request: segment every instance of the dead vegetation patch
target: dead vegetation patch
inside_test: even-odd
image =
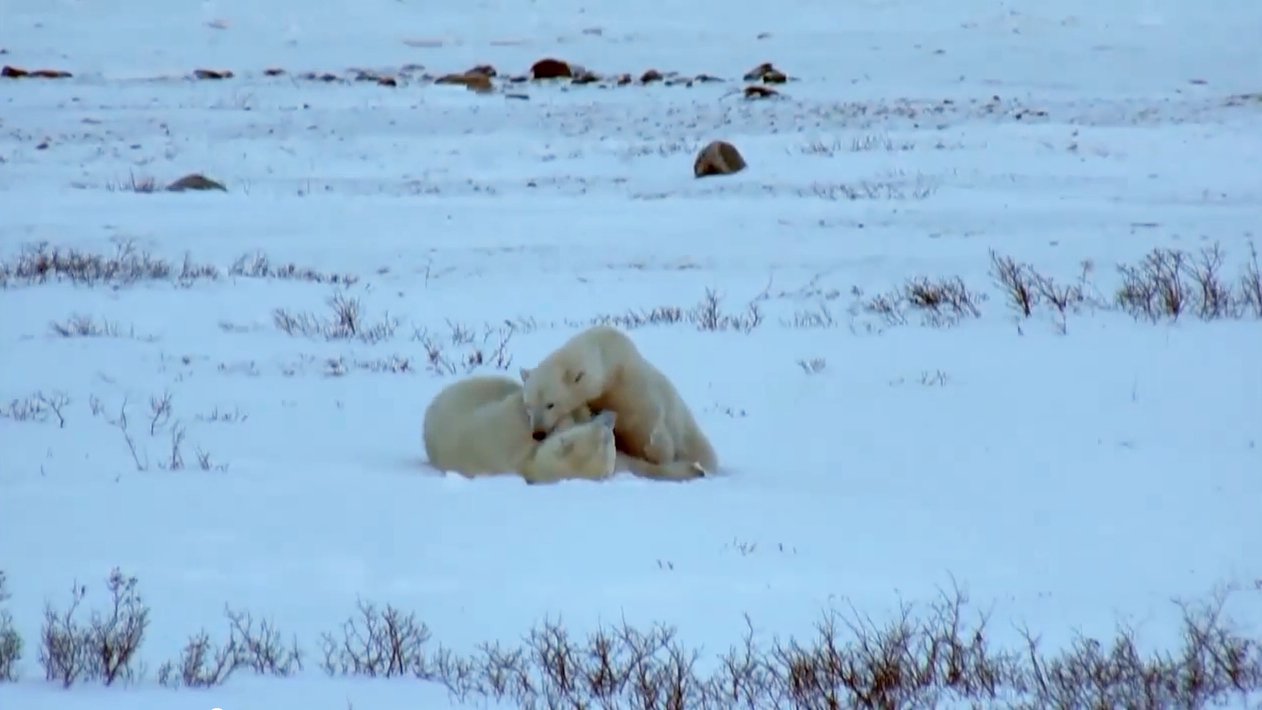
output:
[[[108,183],[105,188],[112,192],[124,191],[145,194],[152,193],[157,191],[157,183],[154,177],[145,175],[137,176],[134,172],[130,172],[127,181]]]
[[[331,377],[342,377],[353,371],[359,371],[377,374],[415,374],[417,371],[412,358],[400,355],[393,355],[385,358],[366,359],[350,358],[343,356],[327,358],[324,363],[324,375]],[[285,374],[292,375],[292,370],[285,370]]]
[[[1005,304],[1022,320],[1049,314],[1057,332],[1067,334],[1069,316],[1085,313],[1119,312],[1150,323],[1170,322],[1189,315],[1203,321],[1262,317],[1262,274],[1253,244],[1249,243],[1249,255],[1235,278],[1225,272],[1226,252],[1216,242],[1193,253],[1159,247],[1134,263],[1118,263],[1115,268],[1121,280],[1112,297],[1103,294],[1095,281],[1097,268],[1093,260],[1082,261],[1078,275],[1063,279],[1038,272],[1033,265],[990,251],[990,276]],[[921,276],[907,280],[899,287],[871,295],[856,287],[851,290],[851,302],[844,313],[835,313],[826,302],[807,310],[797,311],[792,318],[780,322],[788,328],[849,328],[853,332],[877,333],[888,327],[905,325],[917,314],[921,324],[936,327],[951,326],[979,317],[990,296],[958,277],[934,278]]]
[[[7,587],[6,571],[0,570],[0,683],[16,682],[18,678],[17,665],[23,654],[24,648],[24,642],[22,637],[15,627],[11,614],[4,605],[11,597]]]
[[[486,642],[466,655],[434,642],[430,628],[416,614],[393,605],[358,600],[355,613],[333,630],[320,634],[318,667],[326,676],[415,679],[440,685],[460,705],[483,706],[490,702],[518,708],[630,708],[726,710],[774,708],[785,710],[873,709],[890,710],[948,707],[1036,710],[1205,708],[1229,704],[1244,706],[1262,690],[1262,640],[1250,635],[1224,611],[1234,589],[1219,588],[1203,603],[1176,601],[1180,631],[1177,646],[1145,651],[1133,628],[1120,623],[1109,638],[1077,636],[1063,647],[1048,649],[1030,629],[1020,629],[1021,642],[997,645],[987,613],[973,609],[966,593],[957,587],[924,605],[900,603],[896,611],[879,620],[854,609],[826,609],[809,637],[760,637],[748,616],[738,641],[702,667],[703,651],[684,644],[672,625],[603,624],[585,635],[572,634],[559,620],[544,619],[516,643]],[[85,625],[77,614],[87,589],[77,584],[68,610],[47,605],[38,658],[47,678],[68,687],[80,682],[136,679],[142,668],[139,657],[151,611],[139,596],[136,579],[114,569],[109,578],[110,605]],[[225,640],[215,645],[204,630],[190,638],[179,658],[158,668],[159,683],[168,687],[213,687],[225,684],[236,671],[287,678],[303,671],[305,653],[296,637],[288,639],[270,622],[255,623],[250,614],[226,608],[228,628]],[[0,669],[16,667],[22,651],[19,644],[0,645]]]
[[[399,322],[387,314],[379,321],[372,323],[365,322],[362,312],[362,305],[358,298],[348,298],[338,291],[327,302],[330,312],[325,318],[309,312],[294,313],[282,308],[273,309],[273,322],[278,330],[295,337],[320,338],[330,341],[343,340],[354,340],[368,344],[374,344],[393,338]]]
[[[77,682],[99,681],[108,686],[117,681],[130,681],[136,677],[138,662],[137,653],[143,643],[149,624],[150,610],[138,593],[136,577],[126,577],[116,567],[107,578],[106,586],[110,600],[105,612],[93,612],[85,624],[78,613],[87,592],[87,586],[75,583],[72,588],[70,605],[62,610],[55,607],[50,602],[46,603],[38,653],[39,662],[45,672],[45,679],[69,688]]]
[[[304,654],[294,636],[287,644],[270,620],[262,620],[257,625],[249,613],[225,607],[228,628],[226,639],[216,645],[204,629],[188,639],[178,659],[166,661],[157,670],[157,680],[161,686],[169,688],[185,687],[194,688],[206,688],[220,686],[239,670],[249,671],[256,675],[278,677],[289,677],[302,671]]]
[[[141,473],[150,470],[151,461],[145,439],[141,438],[147,425],[149,439],[165,435],[168,439],[168,447],[157,461],[157,468],[171,472],[186,470],[185,458],[187,430],[182,421],[174,416],[173,395],[169,390],[162,394],[150,397],[150,409],[146,418],[140,422],[140,428],[133,426],[134,422],[128,414],[129,400],[123,399],[115,416],[108,413],[104,402],[95,395],[89,397],[88,405],[93,417],[97,417],[120,432],[136,470]],[[227,464],[217,464],[211,460],[211,454],[194,445],[198,468],[203,471],[227,471]]]
[[[101,283],[116,285],[128,285],[143,281],[172,280],[176,273],[171,263],[140,249],[131,241],[116,241],[116,251],[112,254],[91,253],[73,248],[52,247],[46,242],[23,246],[16,258],[0,262],[0,286],[40,284],[50,281],[67,280],[77,284],[90,285]]]
[[[42,423],[54,418],[58,423],[59,428],[64,428],[66,421],[64,411],[71,399],[64,392],[56,391],[46,394],[42,391],[38,391],[31,395],[10,401],[6,406],[0,407],[0,419],[5,419],[16,422],[23,422],[30,421]]]
[[[122,327],[118,322],[105,319],[98,319],[86,315],[74,314],[64,320],[49,322],[49,329],[52,335],[63,338],[79,338],[83,337],[104,338],[126,338],[152,342],[157,339],[153,336],[139,335],[133,326]]]
[[[796,311],[791,319],[782,319],[781,324],[787,327],[811,329],[846,327],[857,334],[862,330],[868,333],[878,333],[889,327],[906,325],[916,318],[921,326],[941,328],[953,327],[967,320],[982,317],[982,305],[988,301],[988,295],[968,287],[961,277],[934,278],[922,276],[906,280],[900,286],[870,295],[857,286],[850,290],[851,301],[843,314],[836,313],[824,302],[811,309]]]
[[[797,189],[797,194],[803,197],[813,197],[832,201],[883,200],[922,200],[927,199],[937,192],[940,182],[935,177],[918,174],[912,177],[899,176],[891,179],[860,180],[855,182],[838,182],[834,183],[816,182],[807,187]]]
[[[961,277],[935,278],[920,276],[907,280],[899,288],[867,297],[858,289],[852,292],[858,305],[864,313],[877,316],[885,325],[902,325],[907,323],[910,315],[919,315],[921,325],[933,327],[952,327],[968,319],[981,317],[980,305],[987,300],[987,295],[968,288]]]
[[[221,277],[220,269],[212,264],[197,262],[187,253],[180,265],[154,256],[127,239],[116,239],[114,253],[91,252],[71,247],[54,247],[45,242],[23,245],[15,257],[0,260],[0,288],[37,285],[65,280],[77,285],[90,286],[96,285],[127,286],[142,282],[165,281],[187,287],[198,281],[215,281]],[[239,257],[228,267],[228,275],[238,278],[294,280],[321,284],[352,285],[360,281],[356,274],[328,272],[291,263],[274,264],[264,252],[250,252]]]
[[[293,263],[273,264],[267,254],[259,251],[245,254],[236,259],[228,270],[229,276],[245,278],[304,281],[313,283],[349,286],[356,284],[360,279],[356,274],[346,273],[323,272],[311,267],[303,267]]]
[[[896,152],[914,150],[915,142],[896,140],[884,133],[875,133],[854,138],[847,147],[839,140],[828,141],[815,140],[802,146],[800,152],[807,155],[832,157],[838,153],[848,150],[852,152],[863,152],[883,150],[889,152]]]
[[[760,303],[767,298],[763,293],[747,303],[743,311],[731,312],[724,309],[722,294],[712,288],[707,288],[701,301],[690,309],[673,306],[660,306],[648,309],[630,310],[620,314],[609,314],[597,316],[586,322],[566,322],[573,327],[585,327],[591,325],[612,325],[628,330],[652,326],[665,326],[683,324],[692,325],[701,332],[739,332],[748,334],[763,324],[765,318]]]
[[[421,345],[424,350],[424,366],[426,371],[439,376],[452,376],[460,374],[470,374],[485,367],[506,371],[511,367],[513,360],[509,347],[513,335],[521,329],[520,325],[507,321],[498,326],[485,325],[480,335],[471,328],[448,321],[448,334],[444,337],[432,332],[426,328],[415,328],[411,339]]]
[[[1094,262],[1083,262],[1080,274],[1073,281],[1060,281],[1039,272],[1031,265],[991,251],[991,276],[1012,309],[1022,318],[1030,318],[1042,309],[1049,309],[1055,316],[1061,331],[1065,329],[1067,316],[1089,308],[1093,310],[1119,310],[1137,319],[1151,322],[1174,321],[1187,315],[1206,321],[1242,317],[1262,318],[1262,281],[1256,249],[1249,241],[1249,256],[1235,280],[1223,273],[1227,255],[1218,242],[1192,252],[1171,248],[1155,248],[1135,263],[1120,263],[1115,267],[1121,280],[1111,299],[1102,295],[1094,282]]]

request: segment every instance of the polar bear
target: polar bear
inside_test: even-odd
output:
[[[430,463],[440,470],[454,471],[468,477],[515,472],[529,483],[549,483],[567,479],[601,480],[614,474],[617,458],[613,429],[617,416],[615,412],[603,412],[593,417],[588,408],[576,408],[569,416],[559,419],[556,432],[541,441],[534,440],[524,404],[522,385],[510,376],[474,376],[449,385],[434,398],[424,414],[423,437]]]
[[[718,465],[716,453],[672,382],[640,353],[631,339],[617,328],[598,324],[579,333],[541,361],[534,369],[521,368],[525,404],[535,440],[543,440],[577,411],[611,411],[616,413],[615,438],[618,450],[627,454],[618,463],[636,474],[675,478],[693,478],[715,472]]]

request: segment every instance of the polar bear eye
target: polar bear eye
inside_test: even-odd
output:
[[[555,407],[554,403],[549,403],[546,405],[546,409],[551,410]]]

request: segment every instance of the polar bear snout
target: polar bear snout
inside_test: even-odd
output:
[[[536,430],[532,432],[532,437],[534,441],[538,442],[542,442],[547,438],[548,432],[540,430]]]

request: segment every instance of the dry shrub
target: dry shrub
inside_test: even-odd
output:
[[[70,402],[69,398],[64,392],[55,391],[50,394],[45,394],[40,391],[24,398],[11,400],[7,406],[0,409],[0,419],[8,419],[14,421],[26,421],[45,422],[51,417],[55,417],[58,422],[59,428],[64,428],[66,420],[63,411]]]
[[[979,302],[985,298],[969,290],[959,277],[944,279],[930,279],[923,276],[906,282],[903,291],[907,303],[914,308],[928,312],[927,316],[933,325],[952,325],[967,317],[980,317]]]
[[[47,242],[24,246],[14,261],[0,264],[0,284],[7,285],[11,281],[23,284],[37,284],[52,280],[67,279],[77,284],[91,285],[101,282],[109,284],[127,285],[141,281],[171,279],[172,267],[170,262],[152,257],[148,252],[138,250],[132,242],[125,241],[118,244],[116,252],[111,255],[91,253],[72,248],[50,247]]]
[[[1240,317],[1249,314],[1262,318],[1262,277],[1259,273],[1256,251],[1250,242],[1250,258],[1246,263],[1239,281],[1234,287],[1222,272],[1227,257],[1220,245],[1216,243],[1191,253],[1176,249],[1156,248],[1136,263],[1123,263],[1116,266],[1121,279],[1111,305],[1135,318],[1155,322],[1176,319],[1189,312],[1204,321]],[[1010,305],[1023,317],[1030,317],[1042,306],[1047,306],[1056,314],[1060,328],[1064,331],[1067,314],[1078,312],[1082,306],[1105,308],[1110,306],[1089,284],[1093,264],[1086,261],[1076,282],[1060,282],[1035,270],[1032,266],[998,254],[992,250],[990,274]]]
[[[1171,653],[1141,654],[1131,630],[1122,626],[1110,642],[1081,638],[1063,651],[1047,654],[1027,632],[1024,647],[997,650],[990,641],[987,615],[967,612],[967,595],[956,588],[922,610],[904,603],[893,617],[880,623],[855,611],[825,613],[811,639],[757,643],[749,619],[741,642],[718,657],[716,669],[704,674],[696,668],[701,653],[680,643],[673,628],[659,624],[642,630],[628,625],[600,628],[582,638],[574,638],[559,621],[546,621],[532,629],[520,645],[481,644],[471,656],[461,656],[441,647],[427,650],[428,631],[411,616],[388,607],[386,615],[361,602],[359,619],[348,621],[341,637],[325,636],[328,675],[413,676],[443,684],[458,702],[481,705],[487,700],[522,708],[628,708],[728,710],[744,709],[827,710],[838,708],[906,709],[941,707],[1052,709],[1124,707],[1142,710],[1203,707],[1242,699],[1262,689],[1262,649],[1256,640],[1241,636],[1222,614],[1223,595],[1203,607],[1183,606],[1183,648]]]
[[[748,616],[741,641],[716,657],[708,672],[698,668],[701,651],[680,642],[674,628],[660,624],[640,629],[625,622],[575,638],[560,621],[543,620],[518,644],[483,643],[467,656],[430,643],[430,630],[413,613],[360,601],[356,612],[337,632],[322,634],[322,669],[327,676],[411,677],[443,685],[459,703],[484,706],[488,701],[528,709],[727,710],[829,710],[848,708],[891,710],[950,707],[1058,710],[1205,708],[1227,704],[1243,706],[1262,691],[1262,639],[1246,636],[1224,612],[1229,590],[1219,590],[1204,604],[1181,603],[1181,643],[1175,648],[1142,652],[1131,627],[1120,625],[1111,639],[1077,638],[1067,647],[1045,652],[1036,636],[1023,629],[1024,642],[1005,649],[993,644],[986,613],[970,611],[967,594],[956,587],[922,608],[901,602],[895,613],[880,622],[851,608],[824,612],[810,638],[758,641]],[[135,592],[136,581],[115,570],[110,577],[112,611],[94,614],[86,627],[73,618],[86,590],[76,585],[71,607],[63,613],[48,607],[39,657],[48,678],[69,687],[77,680],[100,679],[106,684],[133,677],[133,664],[147,625],[148,611]],[[249,615],[228,609],[228,641],[215,646],[204,631],[191,637],[180,658],[160,667],[158,681],[168,687],[212,687],[222,684],[238,670],[279,677],[293,676],[304,668],[296,640],[286,645],[269,621],[256,625]]]
[[[17,664],[22,657],[24,643],[23,639],[13,624],[11,614],[5,609],[0,607],[0,683],[17,681]],[[0,606],[12,596],[8,593],[6,573],[0,569]]]
[[[1038,295],[1036,284],[1038,280],[1037,275],[1031,265],[1017,262],[1010,257],[1001,256],[991,249],[990,253],[991,267],[991,276],[1003,292],[1008,303],[1024,317],[1030,317],[1037,303]]]
[[[386,315],[377,323],[365,324],[362,314],[362,306],[358,298],[347,298],[339,291],[326,302],[331,310],[329,318],[323,319],[312,313],[302,313],[294,314],[282,308],[273,310],[273,321],[278,329],[292,336],[320,337],[330,341],[353,339],[370,345],[392,338],[399,322]]]
[[[300,267],[293,263],[273,265],[269,257],[263,252],[254,252],[241,255],[235,260],[229,269],[228,274],[235,277],[265,279],[296,280],[317,283],[328,283],[349,286],[358,282],[359,276],[347,273],[330,273],[322,272],[310,267]]]
[[[1262,289],[1262,282],[1259,278],[1256,251],[1250,242],[1250,256],[1237,287],[1233,289],[1221,273],[1226,255],[1217,242],[1192,254],[1178,249],[1156,248],[1135,264],[1119,264],[1117,268],[1122,280],[1114,298],[1117,307],[1136,318],[1150,321],[1175,320],[1189,311],[1203,320],[1240,317],[1249,313],[1262,318],[1258,304]]]
[[[759,302],[762,296],[757,297],[747,303],[743,312],[725,312],[723,305],[723,297],[717,290],[707,287],[701,301],[691,308],[684,308],[676,306],[660,306],[648,309],[631,310],[620,314],[607,314],[594,317],[585,324],[573,322],[566,323],[573,326],[588,325],[612,325],[628,330],[649,326],[660,326],[687,323],[704,332],[721,332],[734,331],[748,334],[764,323],[764,316]]]
[[[102,318],[98,321],[91,316],[74,314],[63,321],[52,321],[49,325],[51,334],[65,338],[88,337],[128,338],[144,340],[152,340],[152,336],[139,336],[133,326],[128,326],[125,330],[116,322]]]
[[[1058,328],[1062,334],[1067,332],[1067,318],[1070,313],[1077,313],[1088,300],[1088,282],[1093,266],[1091,262],[1084,262],[1082,271],[1076,283],[1061,283],[1036,271],[1030,264],[1017,262],[1010,257],[1002,256],[990,250],[990,273],[995,283],[1003,293],[1008,304],[1024,318],[1030,318],[1040,304],[1050,306],[1055,312]],[[1092,298],[1093,305],[1100,306],[1099,299]]]
[[[1259,267],[1258,253],[1254,244],[1250,241],[1249,245],[1250,257],[1239,280],[1238,291],[1239,296],[1238,301],[1243,310],[1248,312],[1256,318],[1262,318],[1262,271]]]
[[[1142,316],[1155,321],[1165,317],[1177,319],[1186,309],[1188,294],[1185,278],[1188,267],[1185,251],[1177,250],[1156,248],[1140,262],[1134,265],[1118,264],[1118,270],[1122,277],[1122,284],[1117,291],[1116,300],[1119,307],[1138,318]]]
[[[910,199],[923,200],[935,194],[939,187],[939,181],[932,177],[918,174],[913,179],[880,180],[862,180],[852,183],[831,183],[817,182],[797,190],[797,194],[806,197],[815,197],[832,201],[881,200],[890,200],[901,201]]]
[[[426,369],[436,375],[470,374],[483,367],[489,366],[503,372],[510,368],[513,360],[509,347],[513,334],[522,328],[528,328],[533,326],[506,321],[500,327],[484,326],[480,342],[470,328],[448,321],[450,345],[463,351],[453,357],[444,345],[443,340],[423,328],[415,329],[411,338],[421,344],[425,351]],[[407,362],[409,371],[412,366]]]
[[[156,179],[151,176],[143,176],[137,177],[134,172],[130,172],[128,180],[125,181],[107,184],[107,189],[112,192],[121,191],[127,191],[146,194],[153,193],[157,190],[157,186]]]
[[[271,621],[264,620],[256,627],[251,614],[226,607],[225,614],[229,623],[228,640],[220,645],[213,644],[208,634],[203,630],[189,638],[178,661],[167,661],[158,669],[158,683],[165,687],[213,687],[223,684],[237,670],[248,670],[258,675],[288,677],[303,670],[303,654],[295,637],[287,646]]]
[[[340,635],[322,634],[323,660],[320,667],[329,675],[357,675],[388,678],[412,673],[420,676],[426,667],[424,646],[430,638],[430,632],[426,625],[416,620],[414,613],[405,613],[389,604],[380,612],[375,605],[361,600],[357,605],[359,613],[343,623]]]
[[[111,603],[106,612],[92,611],[86,626],[75,617],[87,593],[87,586],[74,585],[71,604],[61,612],[48,603],[45,608],[39,659],[47,680],[60,682],[67,689],[77,681],[101,680],[107,686],[118,680],[129,681],[135,677],[136,669],[133,664],[148,627],[150,611],[136,591],[137,578],[125,576],[115,567],[106,581]]]
[[[1207,604],[1180,603],[1183,646],[1177,650],[1145,655],[1138,648],[1132,628],[1120,626],[1110,644],[1078,636],[1069,649],[1055,656],[1045,656],[1038,651],[1038,640],[1027,631],[1028,655],[1026,682],[1039,708],[1111,708],[1118,707],[1154,710],[1169,708],[1203,708],[1237,702],[1262,689],[1262,648],[1258,640],[1241,637],[1222,616],[1227,593],[1217,592]]]
[[[0,287],[6,288],[12,285],[38,285],[53,281],[68,280],[78,285],[96,285],[102,283],[113,286],[126,286],[145,281],[170,281],[185,287],[201,280],[216,280],[219,276],[218,269],[213,265],[195,263],[187,252],[178,273],[171,262],[153,256],[128,240],[116,240],[116,251],[112,254],[93,253],[74,248],[52,247],[46,242],[24,245],[14,259],[0,261]]]

